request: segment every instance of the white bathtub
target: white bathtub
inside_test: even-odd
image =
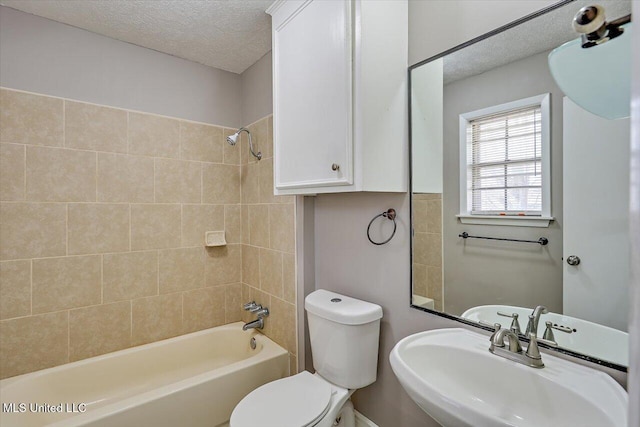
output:
[[[234,407],[244,396],[260,385],[287,376],[289,369],[288,352],[264,336],[254,331],[241,331],[243,323],[239,322],[128,349],[0,381],[0,399],[3,404],[0,423],[4,427],[50,426],[134,427],[215,426],[227,424]],[[69,411],[86,409],[85,412],[31,412],[30,404],[46,404]],[[21,403],[26,412],[7,412],[12,402],[14,411],[21,411]],[[250,341],[254,336],[258,345],[251,350]]]

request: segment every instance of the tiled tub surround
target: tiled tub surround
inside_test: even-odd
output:
[[[442,311],[444,302],[442,270],[442,194],[436,193],[413,193],[413,224],[414,228],[413,269],[413,293],[422,296],[434,299],[434,308]]]
[[[249,154],[246,133],[242,133],[240,144],[243,149],[241,154],[242,224],[242,301],[254,300],[270,309],[270,316],[266,319],[264,333],[290,352],[291,370],[292,374],[297,372],[296,296],[295,273],[295,196],[273,196],[273,166],[272,117],[270,116],[248,126],[258,150],[262,151],[262,160],[258,161]],[[253,320],[255,316],[245,312],[241,320],[248,321]]]
[[[243,204],[240,163],[242,146],[230,147],[223,138],[236,130],[221,127],[4,89],[0,90],[0,378],[4,378],[240,320],[243,295],[242,286],[244,241],[249,242],[249,226],[243,220],[252,209]],[[295,305],[284,302],[284,290],[274,290],[278,270],[283,289],[284,248],[293,254],[287,235],[293,235],[293,199],[286,204],[261,204],[252,214],[255,223],[267,224],[259,258],[251,258],[264,280],[264,290],[273,291],[274,301],[262,299],[273,310],[265,332],[295,354],[295,344],[288,343],[282,331],[295,330]],[[225,230],[228,246],[204,249],[204,232]],[[265,135],[256,141],[263,153],[271,153],[267,118],[253,126],[265,128]],[[291,215],[282,215],[291,232],[283,231],[281,223],[269,222],[269,211],[279,220],[278,207]],[[258,261],[264,259],[263,274]]]

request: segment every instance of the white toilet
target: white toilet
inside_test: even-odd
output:
[[[317,290],[307,296],[305,301],[315,374],[304,371],[298,374],[263,385],[250,393],[235,407],[230,420],[230,427],[252,427],[256,426],[271,427],[329,427],[335,425],[342,427],[351,427],[355,425],[352,405],[349,399],[355,390],[371,384],[376,381],[380,322],[383,310],[380,306],[324,290]],[[341,420],[339,424],[334,424],[337,418]]]

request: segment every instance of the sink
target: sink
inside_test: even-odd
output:
[[[546,354],[542,355],[545,367],[541,369],[535,369],[490,353],[488,336],[458,328],[422,332],[406,337],[396,344],[390,355],[390,361],[393,371],[408,394],[424,411],[445,427],[496,427],[500,426],[523,427],[535,426],[592,427],[627,427],[627,394],[621,386],[605,373]]]
[[[538,334],[541,338],[545,330],[545,322],[547,321],[573,329],[574,333],[568,334],[554,330],[555,340],[558,346],[624,366],[628,366],[629,342],[628,333],[588,321],[557,313],[550,312],[540,316]],[[508,328],[511,323],[511,319],[500,316],[496,312],[513,313],[518,313],[522,331],[526,328],[528,316],[534,308],[528,308],[504,305],[485,305],[471,308],[464,312],[461,317],[478,322],[482,321],[490,324],[499,323]]]

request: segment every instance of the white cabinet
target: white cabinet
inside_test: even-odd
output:
[[[275,2],[267,11],[273,16],[274,180],[276,194],[307,194],[355,191],[376,191],[405,192],[407,188],[407,37],[408,6],[406,0],[377,1],[343,0],[291,0]]]

